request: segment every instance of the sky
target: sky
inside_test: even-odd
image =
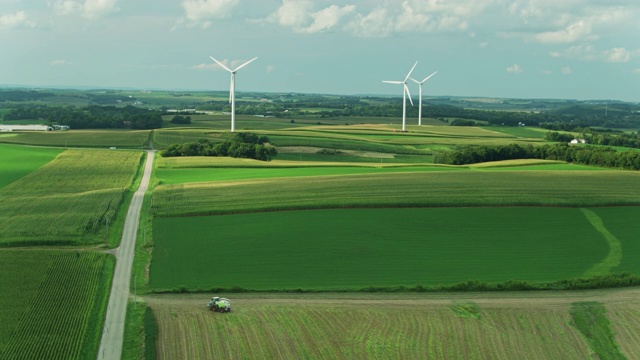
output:
[[[381,80],[403,80],[417,60],[412,77],[419,80],[438,70],[423,86],[425,96],[445,96],[640,101],[640,0],[315,0],[0,0],[0,86],[121,88],[179,90],[229,90],[229,74],[211,60],[212,56],[232,68],[255,57],[259,58],[237,72],[236,91],[315,93],[352,95],[367,94],[402,95],[402,87]],[[418,94],[417,84],[410,83],[413,98]]]

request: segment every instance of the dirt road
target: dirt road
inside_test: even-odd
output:
[[[121,242],[116,252],[116,264],[108,306],[98,355],[98,359],[120,359],[121,357],[125,319],[130,286],[131,273],[141,208],[144,196],[149,184],[155,151],[148,151],[144,172],[139,188],[133,196],[126,218]]]

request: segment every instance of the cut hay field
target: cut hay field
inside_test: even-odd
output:
[[[640,333],[637,312],[640,308],[637,290],[626,290],[619,292],[589,292],[554,294],[528,293],[502,294],[498,297],[485,294],[458,294],[400,295],[378,294],[345,295],[242,294],[228,295],[233,301],[234,311],[227,314],[212,313],[205,308],[206,296],[184,295],[146,295],[145,300],[155,313],[158,324],[158,359],[192,358],[205,359],[279,358],[334,359],[577,359],[600,358],[589,342],[574,324],[572,313],[573,304],[590,298],[600,302],[607,310],[605,316],[609,317],[615,341],[628,359],[638,359],[640,344],[634,336]]]
[[[623,221],[633,222],[640,214],[640,207],[583,210],[572,208],[523,208],[430,208],[318,210],[198,217],[158,218],[154,219],[154,250],[150,268],[150,287],[156,289],[176,289],[183,286],[189,289],[231,288],[236,287],[258,290],[288,290],[300,288],[310,290],[359,290],[367,287],[422,286],[448,285],[473,280],[485,282],[503,282],[514,280],[545,282],[628,271],[636,273],[640,271],[640,255],[635,237],[640,229],[638,225],[619,226]],[[605,237],[607,231],[616,234],[610,239]]]
[[[15,132],[16,136],[6,137],[0,137],[0,143],[9,143],[25,145],[69,147],[108,148],[110,147],[140,149],[148,147],[150,130],[110,130],[102,129],[100,130],[77,130],[45,132]]]
[[[108,223],[112,223],[126,192],[132,183],[141,161],[142,153],[100,150],[66,150],[41,168],[0,189],[0,201],[2,210],[0,214],[0,246],[47,245],[70,245],[105,242]]]
[[[158,217],[301,209],[372,207],[446,207],[477,206],[561,206],[578,207],[640,205],[640,194],[637,190],[640,182],[640,173],[627,171],[513,171],[444,171],[282,178],[169,185],[160,185],[153,192],[151,203],[153,215]]]
[[[5,186],[37,169],[55,158],[62,150],[57,149],[41,148],[0,144],[0,155],[2,158],[0,165],[0,188]]]
[[[43,250],[0,250],[0,261],[2,268],[0,275],[0,345],[0,359],[88,359],[96,356],[109,289],[115,261],[111,256],[92,252]]]

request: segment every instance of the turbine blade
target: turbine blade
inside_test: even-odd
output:
[[[437,71],[433,73],[425,78],[425,79],[420,82],[420,84],[423,83],[433,76],[437,73]]]
[[[222,63],[211,56],[209,57],[214,61],[220,66],[224,69],[230,72],[232,72],[229,68]]]
[[[257,59],[257,57],[254,57],[254,58],[244,63],[233,70],[233,72],[235,72]]]
[[[401,81],[381,81],[385,83],[396,84],[403,84],[403,82]]]
[[[404,85],[404,89],[409,99],[412,106],[414,105],[412,101],[410,92],[408,87],[405,83]]]
[[[411,77],[409,79],[416,83],[417,84],[421,84],[421,82],[420,82],[415,79]]]
[[[416,61],[415,63],[409,72],[406,76],[403,82],[406,83],[409,78],[411,74],[415,68],[418,62]]]

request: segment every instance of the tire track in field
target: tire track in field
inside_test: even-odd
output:
[[[605,275],[611,272],[612,269],[620,265],[622,257],[622,249],[621,242],[611,233],[606,228],[602,220],[594,211],[582,208],[580,210],[595,229],[603,235],[609,246],[609,253],[603,260],[593,266],[584,273],[584,277],[590,277],[598,275]]]

